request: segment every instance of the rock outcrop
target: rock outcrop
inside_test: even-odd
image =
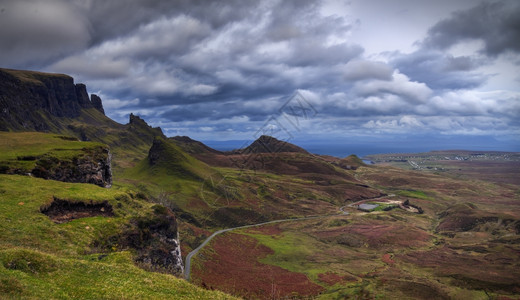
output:
[[[105,115],[105,112],[103,107],[101,98],[95,94],[92,94],[91,97],[91,102],[94,108],[95,108],[99,111]]]
[[[108,148],[98,147],[94,149],[89,149],[82,155],[75,157],[71,160],[61,160],[53,156],[45,155],[37,159],[35,167],[31,172],[32,176],[48,179],[66,182],[87,183],[109,188],[112,184],[111,154]]]
[[[153,127],[147,124],[143,119],[138,116],[131,113],[129,117],[129,121],[128,126],[130,131],[137,133],[139,136],[146,137],[148,140],[151,135],[152,139],[156,136],[164,136],[164,135],[161,128],[159,127]]]
[[[68,75],[6,69],[0,69],[0,130],[22,130],[49,131],[62,125],[51,117],[66,118],[74,118],[79,116],[82,109],[95,108],[104,113],[101,100],[97,96],[90,99],[84,84],[74,84],[73,78]]]
[[[153,215],[144,216],[131,220],[132,225],[125,233],[120,236],[119,244],[124,247],[128,247],[137,250],[137,255],[136,262],[142,267],[154,271],[165,271],[177,275],[182,275],[184,271],[184,267],[182,258],[176,218],[171,210],[161,205],[155,205]]]

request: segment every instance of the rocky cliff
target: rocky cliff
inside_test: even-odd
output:
[[[123,234],[117,237],[120,247],[126,248],[127,247],[137,250],[137,254],[136,261],[140,267],[154,271],[166,272],[177,275],[182,275],[184,271],[184,267],[182,257],[176,217],[171,210],[161,205],[153,205],[153,215],[148,214],[131,220],[131,224]]]
[[[65,182],[88,183],[108,188],[112,186],[111,154],[108,148],[100,147],[90,149],[81,155],[73,158],[72,160],[60,160],[55,157],[47,155],[40,157],[36,162],[35,167],[30,174],[36,177],[61,181]]]
[[[94,96],[90,99],[84,84],[74,84],[73,78],[68,75],[6,69],[0,69],[0,130],[6,131],[11,130],[24,130],[47,131],[56,126],[61,125],[51,117],[59,117],[74,118],[79,116],[82,109],[94,108],[104,114],[102,102],[98,96]]]

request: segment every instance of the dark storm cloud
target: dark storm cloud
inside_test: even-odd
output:
[[[266,99],[268,100],[246,101],[237,101],[222,103],[216,103],[192,104],[179,106],[161,114],[160,117],[167,119],[178,121],[199,120],[205,119],[213,121],[225,119],[230,119],[234,117],[245,117],[252,121],[260,121],[265,120],[266,116],[271,115],[276,115],[280,106],[278,99]]]
[[[498,54],[520,52],[520,6],[520,2],[506,0],[495,2],[483,2],[472,8],[455,12],[451,16],[436,23],[428,30],[427,35],[422,42],[417,43],[419,49],[412,53],[408,54],[395,53],[390,63],[413,80],[426,83],[429,87],[440,91],[444,90],[471,89],[479,87],[486,83],[492,75],[484,73],[478,68],[491,64]],[[472,41],[482,42],[482,48],[476,53],[470,53],[466,55],[456,56],[449,54],[449,48],[453,46],[460,46],[466,52],[470,51],[464,43]]]
[[[22,0],[18,1],[0,0],[0,50],[3,54],[0,58],[0,64],[23,68],[29,66],[36,66],[41,67],[55,59],[79,52],[112,39],[117,39],[131,34],[140,27],[144,27],[157,19],[184,14],[200,20],[204,20],[205,24],[215,29],[247,16],[252,1],[228,0],[224,2],[183,0],[172,1],[166,0],[92,0],[78,1],[56,0]],[[170,35],[176,31],[170,31],[166,34],[154,28],[147,28],[155,33],[171,39]],[[177,48],[182,47],[183,43],[177,43]],[[177,29],[182,29],[181,23]],[[149,55],[155,54],[150,50]]]
[[[517,108],[517,94],[499,93],[492,95],[466,92],[487,83],[491,74],[481,71],[503,53],[518,51],[518,2],[503,1],[478,5],[474,8],[457,12],[450,17],[434,24],[412,53],[393,52],[388,61],[373,61],[374,53],[365,53],[364,46],[351,38],[352,32],[364,23],[339,12],[331,15],[322,13],[325,1],[313,0],[228,0],[224,1],[188,0],[30,0],[0,1],[0,66],[66,73],[87,84],[90,92],[102,95],[107,114],[124,123],[130,111],[145,116],[147,121],[172,133],[183,134],[182,130],[194,130],[198,132],[254,132],[268,119],[279,114],[278,110],[295,91],[299,90],[319,113],[318,127],[324,132],[338,130],[384,130],[385,126],[395,131],[430,127],[445,130],[463,130],[462,122],[492,127],[494,118],[506,124]],[[484,41],[483,52],[454,55],[448,53],[451,46],[463,44],[467,39]],[[446,115],[460,120],[444,125]]]
[[[516,0],[507,0],[495,2],[484,2],[471,9],[455,12],[450,17],[439,22],[428,31],[428,37],[424,42],[424,47],[430,47],[442,49],[446,49],[456,44],[470,40],[478,40],[484,43],[483,52],[490,56],[495,56],[509,51],[520,52],[520,2]]]
[[[343,65],[362,54],[364,49],[358,45],[344,42],[330,43],[329,39],[347,32],[351,26],[340,17],[321,17],[316,7],[318,2],[310,1],[256,2],[245,10],[230,2],[218,5],[213,4],[208,8],[195,4],[187,8],[140,25],[127,34],[100,43],[77,55],[67,57],[50,66],[55,70],[78,75],[96,83],[101,90],[112,90],[113,98],[133,96],[142,99],[153,98],[153,105],[158,107],[167,105],[259,99],[290,94],[300,87],[325,89],[329,87],[344,84]],[[225,24],[217,20],[209,21],[203,18],[207,14],[224,17],[231,11],[230,7],[234,8],[234,16]],[[238,105],[234,111],[239,115],[247,113]],[[120,74],[120,79],[107,81],[98,79],[111,79]]]
[[[76,6],[72,5],[67,1],[12,1],[2,0],[0,4],[0,65],[15,67],[23,67],[31,64],[40,67],[53,60],[83,49],[87,46],[91,38],[91,33],[88,26],[88,20]]]
[[[242,18],[248,14],[249,9],[254,2],[251,0],[236,0],[216,1],[194,0],[112,0],[108,1],[104,0],[92,0],[88,1],[75,1],[75,4],[80,7],[89,18],[93,34],[93,43],[99,43],[109,39],[127,35],[139,27],[150,23],[162,16],[171,16],[181,14],[185,14],[197,19],[203,20],[213,28],[217,29],[229,23]]]

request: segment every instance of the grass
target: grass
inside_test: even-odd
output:
[[[43,84],[41,80],[45,78],[68,78],[72,79],[70,76],[62,74],[50,73],[46,73],[34,71],[24,71],[20,70],[8,69],[1,68],[0,70],[5,72],[15,77],[23,82],[31,83],[32,84],[43,85]]]
[[[218,181],[223,178],[217,171],[182,151],[179,147],[171,142],[159,137],[155,149],[158,160],[151,162],[148,157],[144,158],[133,167],[122,173],[120,179],[123,184],[134,185],[141,187],[142,191],[151,195],[166,205],[186,211],[194,215],[200,219],[204,216],[211,214],[212,209],[200,198],[203,191],[205,196],[213,198],[217,197],[214,192],[213,187],[206,185],[206,190],[201,191],[205,181],[208,178],[213,178]]]
[[[127,251],[119,252],[117,247],[106,250],[94,248],[97,241],[103,242],[107,237],[119,234],[130,220],[139,216],[145,216],[153,211],[153,204],[141,200],[131,191],[120,189],[109,189],[87,184],[67,183],[15,175],[0,175],[0,237],[0,294],[6,299],[31,298],[60,299],[80,298],[85,299],[154,299],[181,298],[194,299],[207,298],[224,299],[229,297],[221,293],[202,290],[174,276],[147,272],[136,267],[133,263],[132,253]],[[95,217],[78,219],[62,224],[56,224],[40,212],[40,208],[49,204],[54,197],[76,201],[96,202],[107,201],[114,207],[114,217]]]
[[[253,237],[259,241],[259,243],[268,247],[274,251],[274,253],[261,260],[262,263],[276,265],[293,272],[304,273],[312,277],[316,278],[317,274],[326,272],[326,269],[321,269],[309,268],[310,264],[304,263],[306,257],[313,255],[316,249],[322,248],[316,242],[310,239],[305,235],[300,233],[289,231],[291,232],[285,232],[283,235],[275,237],[269,235],[257,234],[246,234]]]
[[[424,191],[416,190],[404,190],[398,192],[397,195],[405,197],[427,200],[432,200],[432,197],[428,196]]]
[[[62,161],[71,161],[75,158],[97,152],[101,149],[108,147],[100,143],[88,142],[82,142],[72,137],[52,134],[33,132],[12,133],[4,132],[0,132],[0,169],[9,170],[20,170],[19,173],[28,173],[34,168],[38,161],[51,161],[55,159]]]
[[[64,183],[55,181],[14,175],[0,175],[0,209],[2,216],[5,221],[0,224],[0,233],[3,237],[0,243],[0,249],[9,248],[19,246],[34,248],[54,253],[59,253],[63,255],[76,255],[87,250],[88,246],[95,237],[114,232],[119,225],[125,221],[124,216],[130,214],[139,214],[139,210],[132,206],[144,206],[148,203],[134,201],[130,204],[117,200],[127,196],[126,192],[111,190],[88,184]],[[78,201],[99,202],[107,200],[115,207],[122,207],[115,210],[118,217],[112,218],[95,217],[77,220],[64,224],[55,224],[46,216],[40,213],[40,208],[50,204],[54,197]],[[93,230],[86,229],[87,226]]]
[[[126,149],[127,143],[116,144],[134,138],[133,134],[123,135],[120,127],[106,131],[86,126],[100,116],[95,112],[88,112],[77,126],[116,147],[121,171],[131,165],[135,167],[122,174],[111,190],[91,185],[57,182],[23,176],[0,175],[0,292],[1,298],[108,299],[220,298],[225,295],[202,290],[168,275],[145,272],[133,264],[135,253],[108,241],[107,237],[117,236],[137,218],[152,214],[154,204],[144,201],[143,192],[160,200],[162,194],[166,200],[199,218],[211,220],[216,212],[225,205],[218,203],[228,186],[234,193],[228,206],[256,212],[268,219],[337,212],[336,205],[347,197],[337,191],[352,191],[356,186],[337,177],[299,177],[272,173],[266,170],[257,172],[207,166],[173,145],[164,144],[158,161],[151,165],[146,157],[149,147],[144,140],[137,141],[135,147]],[[408,294],[424,287],[426,292],[440,288],[453,298],[478,298],[484,296],[481,286],[488,285],[490,297],[517,296],[518,290],[500,290],[499,281],[510,280],[516,273],[518,247],[516,226],[518,219],[519,188],[475,181],[456,180],[436,175],[375,166],[351,171],[364,183],[379,187],[388,193],[394,193],[425,209],[425,214],[417,215],[398,210],[383,214],[339,216],[317,220],[279,224],[283,231],[273,236],[247,230],[236,231],[254,239],[275,252],[259,261],[305,275],[328,290],[321,297],[331,299],[344,297],[375,298],[420,298],[421,294]],[[5,133],[0,136],[0,161],[30,165],[33,161],[18,158],[50,154],[69,160],[86,149],[103,145],[63,139],[57,135],[33,133],[10,134],[10,139]],[[114,208],[114,217],[93,217],[74,220],[63,224],[56,224],[40,212],[40,208],[49,204],[54,197],[74,201],[109,202]],[[435,233],[440,222],[467,215],[467,207],[478,208],[478,217],[497,217],[501,222],[490,221],[467,232],[457,232],[452,236]],[[319,274],[332,273],[338,276],[352,276],[358,280],[336,283],[329,286],[319,280]],[[415,245],[413,237],[422,232],[435,237]],[[485,271],[495,272],[492,279],[470,280]],[[431,256],[445,262],[424,264]],[[190,236],[181,231],[181,239],[185,245]],[[382,256],[390,254],[393,262],[383,261]],[[200,199],[203,186],[209,199]],[[207,227],[226,226],[225,222]],[[194,260],[198,267],[203,268],[200,261]],[[443,212],[458,213],[443,216]],[[211,177],[214,184],[206,184]],[[244,221],[246,215],[238,214]]]
[[[128,258],[126,262],[120,258],[113,258],[124,254],[113,254],[100,260],[69,259],[33,250],[17,248],[0,251],[0,291],[3,299],[36,298],[43,299],[211,299],[232,299],[232,297],[220,292],[203,290],[185,281],[169,275],[147,272],[134,266]]]

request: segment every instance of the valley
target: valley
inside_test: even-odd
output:
[[[49,298],[116,299],[232,299],[236,298],[260,299],[312,298],[321,299],[518,299],[520,295],[520,153],[448,151],[413,154],[388,154],[365,157],[376,164],[366,164],[354,154],[344,158],[313,154],[298,146],[264,135],[242,149],[218,151],[188,137],[166,137],[160,128],[150,126],[138,116],[130,114],[128,124],[118,124],[104,115],[101,99],[86,94],[86,88],[65,75],[1,69],[0,102],[6,109],[1,113],[0,152],[0,294],[5,299]],[[39,103],[33,112],[18,104],[24,96]]]
[[[192,280],[202,286],[222,288],[226,291],[248,297],[261,297],[267,293],[279,298],[294,295],[287,291],[288,282],[294,282],[294,290],[303,295],[329,299],[360,296],[370,298],[378,295],[385,298],[484,298],[494,294],[515,295],[518,291],[518,228],[514,224],[518,224],[518,188],[514,186],[505,187],[479,181],[456,180],[450,177],[431,175],[388,167],[366,166],[356,170],[358,177],[368,184],[382,188],[398,199],[414,204],[424,210],[424,214],[416,214],[397,209],[386,211],[363,213],[348,205],[345,210],[349,215],[331,216],[298,222],[281,223],[231,232],[217,237],[203,250],[198,267],[196,261]],[[298,290],[298,280],[294,279],[295,274],[305,274],[310,281],[320,287],[314,290]],[[260,259],[253,259],[247,256],[248,250],[263,248],[264,253]],[[270,284],[252,284],[254,278],[267,278],[272,275]],[[497,268],[496,261],[508,262],[504,266]],[[279,273],[277,267],[294,273]],[[227,253],[234,253],[230,262]],[[486,276],[488,271],[494,273],[492,277]]]

